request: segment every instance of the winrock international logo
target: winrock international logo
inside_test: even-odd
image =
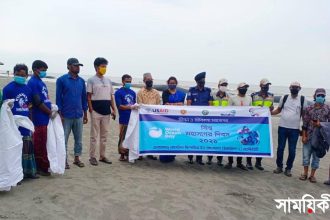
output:
[[[325,214],[328,209],[329,209],[330,205],[330,194],[323,194],[321,195],[321,199],[315,199],[312,195],[308,194],[304,194],[301,199],[290,199],[292,198],[284,199],[274,199],[274,201],[278,203],[275,207],[280,210],[283,209],[283,212],[287,214],[287,213],[291,213],[291,211],[296,211],[300,213],[301,214],[313,214],[319,212]]]
[[[163,132],[162,129],[155,127],[151,127],[153,128],[149,128],[149,133],[148,133],[150,137],[154,138],[158,138],[162,136]]]
[[[220,116],[230,116],[228,117],[232,116],[235,116],[236,115],[236,111],[234,110],[230,110],[232,111],[220,113]]]

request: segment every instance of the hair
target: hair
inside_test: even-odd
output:
[[[108,61],[104,58],[103,57],[99,57],[95,59],[94,62],[94,67],[98,67],[103,64],[108,65]]]
[[[151,76],[151,73],[144,73],[143,76],[143,81],[147,76]]]
[[[20,71],[23,70],[25,71],[28,76],[28,67],[24,64],[16,64],[14,68],[14,74],[15,74]]]
[[[122,83],[125,79],[129,79],[130,78],[131,80],[132,77],[130,75],[126,74],[125,73],[122,77]]]
[[[44,68],[48,69],[48,65],[43,61],[39,60],[35,60],[32,64],[32,70],[34,71],[38,69]]]
[[[176,78],[177,77],[172,76],[168,78],[170,79],[167,80],[167,83],[168,85],[170,81],[173,80],[177,83],[175,84],[178,84],[178,82]]]

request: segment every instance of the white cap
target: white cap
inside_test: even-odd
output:
[[[242,83],[239,83],[237,88],[248,87],[250,86],[246,83],[244,82],[240,82]]]
[[[228,84],[228,80],[223,78],[224,79],[220,79],[218,85],[220,85],[226,83]]]
[[[260,81],[260,85],[266,85],[271,84],[269,80],[265,78]]]
[[[290,86],[290,87],[293,86],[301,87],[300,83],[296,81],[295,81],[291,83]]]

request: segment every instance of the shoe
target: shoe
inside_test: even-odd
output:
[[[98,166],[98,162],[97,162],[96,158],[93,157],[89,159],[90,164],[94,166]]]
[[[253,170],[254,169],[251,163],[250,165],[249,162],[246,166],[249,170]]]
[[[146,157],[152,160],[157,160],[157,157],[156,157],[152,155],[149,155]]]
[[[202,160],[198,160],[197,162],[196,160],[197,164],[201,165],[205,165],[205,164]]]
[[[255,166],[258,170],[263,171],[264,169],[261,164],[256,164]]]
[[[224,167],[226,169],[231,169],[232,168],[232,164],[231,163],[227,163]]]
[[[24,179],[39,179],[40,177],[36,175],[28,175],[24,176]]]
[[[38,173],[36,174],[39,174],[41,176],[49,176],[52,174],[49,172],[45,172],[40,170],[36,172]]]
[[[273,173],[278,174],[282,173],[283,171],[283,169],[279,167],[277,167],[273,172]]]
[[[217,165],[221,167],[223,166],[222,161],[217,161]]]
[[[285,170],[284,173],[284,175],[289,176],[287,177],[292,177],[291,170]]]
[[[212,165],[212,161],[209,160],[207,163],[207,165]]]
[[[194,163],[192,159],[189,159],[188,163],[191,164],[193,164]]]
[[[243,170],[248,171],[248,168],[242,164],[237,164],[237,168],[239,168]]]
[[[112,164],[112,162],[108,159],[105,157],[104,157],[98,161],[108,164]]]

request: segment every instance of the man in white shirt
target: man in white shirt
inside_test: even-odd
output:
[[[229,102],[229,106],[251,106],[252,104],[252,99],[251,97],[246,95],[249,85],[244,82],[242,82],[237,86],[238,93],[236,96],[230,97]],[[243,170],[248,171],[248,168],[242,164],[242,157],[237,157],[237,168],[239,168]],[[227,169],[231,169],[232,167],[233,161],[233,157],[228,157],[228,164],[225,165],[226,170]]]
[[[303,110],[305,101],[303,96],[298,95],[299,91],[301,90],[301,86],[299,82],[292,82],[289,88],[291,93],[282,97],[279,104],[278,108],[272,111],[271,114],[274,115],[281,113],[281,116],[278,129],[278,144],[276,164],[277,164],[277,169],[274,170],[274,173],[278,174],[283,172],[283,156],[286,143],[288,139],[289,153],[284,174],[289,177],[292,177],[291,171],[295,157],[296,151],[296,147],[300,132],[300,120]]]

